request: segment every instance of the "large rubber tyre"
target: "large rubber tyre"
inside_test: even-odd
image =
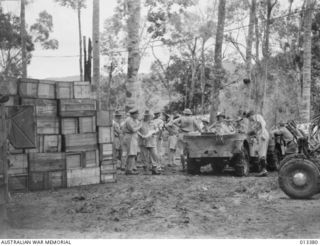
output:
[[[234,165],[235,171],[235,175],[239,177],[244,177],[249,175],[250,169],[249,155],[247,150],[244,148],[243,147],[242,153],[237,155],[238,156],[234,158],[238,161],[237,162],[235,166]]]
[[[306,159],[306,156],[302,154],[289,154],[291,155],[287,155],[280,161],[278,170],[280,170],[281,167],[288,162],[293,159]]]
[[[194,175],[199,174],[200,174],[201,165],[194,160],[195,159],[189,158],[187,160],[187,173],[190,174]]]
[[[279,170],[279,177],[278,179],[280,188],[282,189],[285,194],[292,198],[297,199],[306,199],[310,198],[314,195],[319,192],[319,185],[320,177],[319,170],[315,164],[311,161],[306,159],[296,158],[291,158],[285,163],[283,163]]]
[[[275,171],[279,170],[280,164],[280,162],[282,158],[280,150],[277,148],[276,148],[270,153],[268,153],[267,158],[267,169],[270,171]]]
[[[221,174],[224,170],[225,168],[225,164],[223,163],[214,163],[216,164],[211,164],[211,166],[213,170],[213,172],[217,174]]]

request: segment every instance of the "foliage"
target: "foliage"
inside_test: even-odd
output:
[[[86,0],[54,0],[57,2],[62,6],[71,8],[75,10],[77,10],[79,8],[86,8]]]

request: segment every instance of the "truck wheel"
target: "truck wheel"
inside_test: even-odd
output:
[[[248,176],[250,168],[249,157],[248,153],[246,149],[243,149],[243,152],[238,156],[237,161],[237,162],[234,168],[235,168],[235,175],[240,177],[247,176]]]
[[[306,159],[302,159],[290,159],[280,167],[279,173],[279,177],[278,179],[280,188],[290,197],[296,199],[305,199],[310,198],[319,191],[319,183],[320,179],[319,170],[315,164],[311,161]]]
[[[187,173],[190,174],[194,175],[199,174],[200,174],[200,169],[201,167],[194,159],[190,158],[188,159],[187,160]]]
[[[267,157],[267,167],[269,171],[275,171],[279,170],[280,163],[281,159],[281,153],[279,149],[277,148],[275,148],[275,150],[268,154]]]

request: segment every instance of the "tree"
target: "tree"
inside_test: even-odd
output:
[[[214,78],[211,95],[211,100],[210,118],[210,122],[214,122],[216,114],[218,110],[220,102],[219,99],[219,94],[221,87],[221,83],[223,75],[222,58],[222,47],[224,35],[225,13],[226,0],[219,0],[218,15],[218,20],[216,36],[215,48],[214,61],[215,65],[214,66]]]
[[[83,80],[83,74],[82,55],[82,35],[81,16],[81,9],[86,8],[86,0],[54,0],[57,2],[62,6],[67,7],[69,7],[77,11],[78,24],[79,38],[79,53],[80,57],[79,58],[80,76],[80,80]]]
[[[97,89],[98,93],[98,100],[100,104],[100,0],[93,0],[93,12],[92,29],[93,49],[93,73],[92,84],[94,85],[94,89]]]
[[[26,42],[27,37],[26,32],[25,13],[25,6],[26,2],[25,0],[21,0],[21,4],[20,17],[21,21],[20,26],[21,44],[22,54],[21,53],[22,59],[22,77],[27,77],[27,51]]]
[[[311,57],[312,59],[311,50],[312,44],[311,40],[312,40],[311,32],[312,22],[312,18],[315,2],[310,0],[311,1],[307,1],[305,13],[304,23],[303,50],[303,83],[301,96],[301,100],[300,117],[303,122],[309,122],[311,113],[310,111],[311,83]]]

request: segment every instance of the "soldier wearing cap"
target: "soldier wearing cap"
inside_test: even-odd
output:
[[[220,135],[229,134],[234,132],[236,130],[231,126],[229,126],[226,122],[226,117],[224,113],[220,112],[218,112],[216,116],[217,120],[217,121],[208,127],[208,128],[210,132],[214,132]]]
[[[123,125],[123,135],[124,133],[123,142],[123,151],[126,158],[125,157],[126,167],[126,174],[129,175],[134,174],[138,174],[132,169],[135,169],[135,163],[138,152],[138,132],[141,128],[141,124],[139,120],[138,121],[139,112],[137,108],[134,108],[129,111],[130,115],[125,121]]]
[[[172,122],[178,126],[179,126],[178,149],[179,147],[180,152],[181,162],[183,170],[185,170],[185,155],[184,157],[185,151],[185,145],[184,138],[183,140],[184,135],[197,131],[201,132],[201,128],[200,127],[196,121],[192,116],[192,111],[189,109],[185,109],[183,112],[183,116],[179,117]]]
[[[165,127],[168,132],[169,136],[168,137],[168,150],[169,148],[168,156],[169,162],[168,166],[176,166],[175,162],[175,158],[177,146],[178,137],[179,133],[179,129],[178,125],[174,123],[174,119],[175,120],[180,117],[177,114],[173,116],[173,117],[166,125],[165,123]]]
[[[117,110],[115,112],[113,124],[113,129],[114,137],[113,148],[114,160],[118,161],[117,162],[117,168],[119,168],[124,171],[124,167],[122,161],[122,144],[123,136],[122,132],[121,125],[122,114]]]
[[[155,175],[160,174],[158,164],[158,158],[156,150],[157,138],[157,134],[159,131],[158,127],[156,126],[152,120],[153,116],[153,114],[148,110],[146,110],[144,114],[144,118],[142,124],[142,125],[138,133],[141,139],[140,139],[141,161],[143,165],[144,170],[147,171],[151,171],[153,175]]]
[[[282,121],[281,121],[278,128],[270,132],[272,136],[279,135],[284,144],[285,149],[285,153],[287,154],[291,153],[295,153],[297,149],[297,144],[295,143],[293,134],[286,128],[286,124]]]

